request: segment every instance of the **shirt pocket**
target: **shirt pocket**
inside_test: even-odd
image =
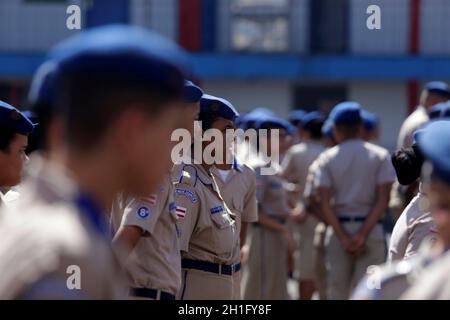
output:
[[[243,199],[238,199],[237,197],[233,197],[232,200],[232,208],[229,208],[232,210],[233,214],[237,215],[241,215],[244,209],[244,203]]]
[[[228,213],[219,213],[215,214],[211,214],[211,218],[213,222],[213,230],[215,242],[215,250],[218,255],[224,258],[231,258],[233,251],[235,243],[236,237],[236,226],[235,222]]]

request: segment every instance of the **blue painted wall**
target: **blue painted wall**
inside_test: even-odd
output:
[[[129,0],[94,0],[92,6],[87,10],[86,15],[86,24],[87,28],[101,25],[113,23],[127,23],[129,20]]]
[[[260,55],[238,54],[195,54],[190,57],[194,72],[200,79],[249,79],[253,78],[264,79],[283,79],[287,80],[306,79],[329,80],[368,80],[377,81],[400,80],[422,80],[437,79],[450,80],[450,57],[433,57],[429,56],[409,57],[370,57],[334,56],[304,57],[293,55]],[[44,59],[44,54],[0,54],[0,77],[30,77]]]

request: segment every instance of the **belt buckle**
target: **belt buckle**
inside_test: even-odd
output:
[[[219,275],[222,275],[222,264],[218,264],[219,266]]]
[[[161,290],[156,290],[156,300],[161,300]]]

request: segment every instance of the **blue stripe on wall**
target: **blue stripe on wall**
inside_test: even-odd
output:
[[[191,60],[195,75],[204,80],[213,79],[277,79],[294,80],[299,79],[314,80],[362,80],[385,81],[396,80],[400,81],[411,80],[426,80],[435,79],[450,80],[450,57],[425,57],[421,56],[401,57],[371,57],[367,56],[361,57],[336,56],[302,57],[291,55],[211,54],[192,54]],[[46,54],[18,54],[0,53],[0,77],[18,77],[27,78],[31,77],[37,68],[44,60]]]
[[[214,51],[216,47],[216,28],[217,18],[216,20],[217,14],[217,0],[203,0],[202,3],[202,47],[203,51]]]
[[[129,0],[94,0],[92,2],[92,6],[89,7],[86,13],[86,27],[92,27],[106,24],[115,23],[125,23],[129,22]]]

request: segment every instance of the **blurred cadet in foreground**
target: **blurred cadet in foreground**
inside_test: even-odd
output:
[[[167,173],[157,192],[137,197],[130,196],[124,193],[118,196],[114,203],[111,215],[112,228],[115,233],[113,243],[117,251],[124,250],[123,261],[128,274],[129,296],[134,299],[167,300],[174,300],[181,286],[181,260],[179,240],[179,231],[176,225],[177,221],[184,218],[184,213],[181,208],[174,203],[174,189],[170,174],[171,168],[167,168]],[[186,123],[181,127],[189,129],[192,135],[194,122],[198,117],[200,101],[203,94],[202,90],[190,81],[185,81],[183,100],[184,104],[183,115]]]
[[[0,209],[8,199],[8,193],[11,193],[10,188],[15,186],[20,183],[24,166],[27,159],[25,152],[28,142],[28,135],[33,131],[34,127],[30,120],[22,113],[14,107],[0,100]]]
[[[368,269],[367,276],[361,280],[353,294],[351,299],[378,300],[387,300],[398,299],[410,286],[415,284],[420,278],[426,275],[428,266],[442,253],[442,240],[434,223],[433,217],[428,208],[428,202],[429,192],[428,187],[421,183],[420,191],[407,207],[398,220],[393,231],[389,251],[389,260],[386,264],[379,266],[372,266]],[[398,180],[403,184],[407,184],[416,179],[420,176],[424,159],[420,149],[421,145],[419,138],[429,126],[414,132],[414,145],[410,148],[401,148],[393,154],[392,161],[397,173]]]
[[[412,287],[402,296],[403,299],[444,300],[450,300],[450,256],[449,252],[450,246],[450,137],[450,121],[441,120],[433,122],[424,128],[424,132],[418,136],[418,144],[427,162],[424,167],[423,174],[430,204],[430,208],[435,223],[436,223],[439,240],[434,247],[435,257],[432,262],[423,272]]]
[[[138,195],[152,193],[163,176],[168,165],[170,146],[168,136],[177,125],[184,78],[185,57],[178,47],[157,35],[134,27],[114,25],[88,30],[57,45],[51,52],[50,57],[56,64],[56,78],[48,84],[54,88],[50,107],[57,110],[58,125],[48,128],[46,140],[51,151],[41,166],[23,189],[28,191],[14,211],[10,213],[0,226],[0,273],[0,298],[47,299],[110,299],[123,296],[123,278],[110,247],[110,234],[105,215],[119,190]]]
[[[396,223],[391,236],[389,248],[389,255],[388,260],[392,261],[409,258],[417,253],[420,246],[425,238],[435,238],[435,234],[436,228],[428,207],[428,197],[422,183],[420,183],[418,193],[411,201],[402,213]],[[424,159],[417,142],[414,142],[412,147],[399,149],[392,156],[392,162],[396,171],[399,183],[403,185],[408,185],[420,178],[423,163]],[[414,135],[414,141],[416,141],[418,136],[424,132],[421,128]]]

